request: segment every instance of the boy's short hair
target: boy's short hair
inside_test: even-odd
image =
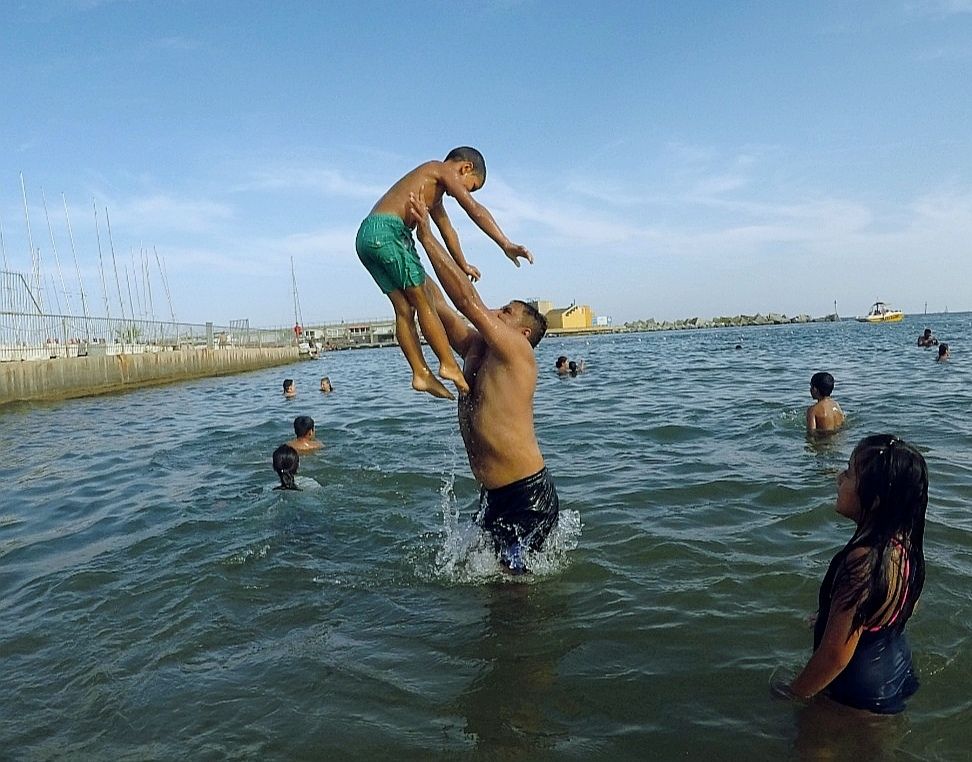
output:
[[[314,420],[309,416],[299,416],[294,419],[294,430],[297,437],[302,437],[315,428]]]
[[[468,161],[472,163],[474,171],[485,184],[486,177],[486,167],[484,157],[477,149],[466,146],[463,146],[452,149],[446,156],[445,161]]]
[[[521,326],[530,328],[529,342],[534,349],[540,342],[545,334],[548,327],[547,318],[532,305],[522,300],[512,300],[521,306]]]
[[[821,393],[825,397],[830,396],[833,390],[835,383],[833,376],[829,373],[825,372],[817,372],[812,377],[810,382],[811,386]]]
[[[293,379],[285,379],[283,382],[283,388],[285,391],[294,384]]]

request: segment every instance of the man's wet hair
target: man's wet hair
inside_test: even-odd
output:
[[[546,332],[548,327],[547,318],[532,305],[522,300],[513,300],[514,303],[521,305],[522,309],[521,324],[525,327],[530,327],[530,333],[529,339],[531,346],[535,348],[539,344]]]
[[[810,382],[812,388],[814,388],[825,397],[831,396],[835,383],[833,376],[829,373],[825,372],[818,372],[813,375]]]
[[[445,158],[445,161],[468,161],[472,163],[473,170],[480,178],[483,183],[485,183],[486,177],[486,167],[484,157],[477,149],[467,146],[463,146],[452,149]]]
[[[555,367],[559,369],[568,362],[567,356],[560,355],[556,360]]]
[[[283,382],[283,390],[286,391],[291,387],[293,386],[293,379],[285,379]]]
[[[314,420],[309,416],[299,416],[294,419],[294,430],[297,437],[302,437],[315,428]]]

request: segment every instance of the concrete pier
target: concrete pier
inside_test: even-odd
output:
[[[93,395],[196,378],[222,376],[290,363],[299,360],[297,347],[267,347],[263,348],[190,348],[166,351],[0,363],[0,405],[18,401],[54,400]]]

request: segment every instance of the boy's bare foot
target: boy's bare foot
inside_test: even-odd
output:
[[[418,391],[426,392],[438,397],[448,399],[455,399],[454,395],[429,371],[423,374],[414,374],[412,381],[412,388]]]
[[[456,365],[447,366],[443,365],[439,368],[438,376],[453,382],[461,394],[468,394],[470,390],[468,384],[465,379],[461,369]]]

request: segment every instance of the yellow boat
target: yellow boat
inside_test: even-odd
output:
[[[871,323],[876,323],[897,322],[902,321],[905,315],[902,310],[893,309],[883,302],[878,301],[873,304],[867,316],[857,318],[858,322]]]

